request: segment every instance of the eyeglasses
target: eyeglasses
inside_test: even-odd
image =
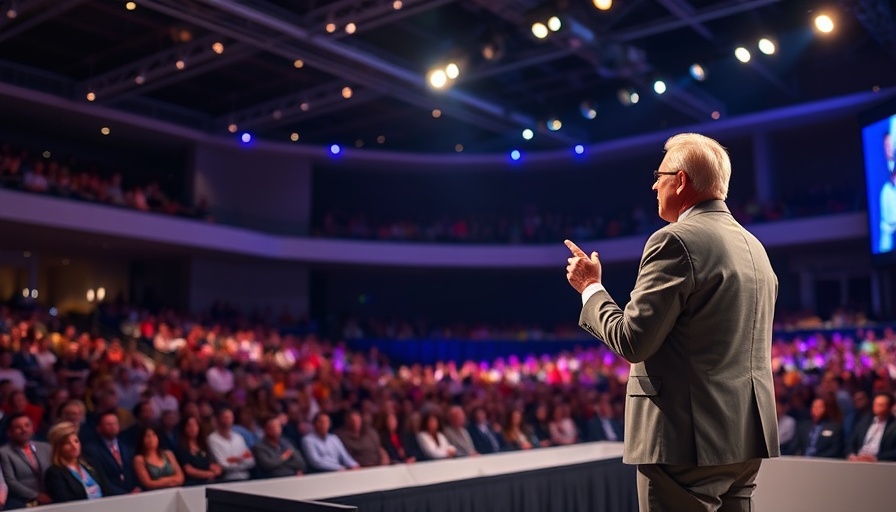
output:
[[[671,171],[663,172],[656,170],[653,171],[654,180],[657,181],[661,175],[675,175],[679,173],[676,171]]]

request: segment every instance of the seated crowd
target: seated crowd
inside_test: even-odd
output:
[[[541,211],[531,204],[515,214],[509,212],[499,215],[462,216],[446,214],[429,216],[419,213],[412,218],[382,218],[371,213],[355,212],[349,213],[334,209],[326,212],[312,229],[312,236],[336,238],[444,243],[546,244],[565,239],[590,240],[649,234],[662,226],[663,222],[652,212],[636,207],[629,211],[561,212]],[[754,199],[746,200],[729,199],[728,203],[736,219],[743,224],[757,223],[859,210],[864,205],[857,192],[816,185],[785,201],[762,203]]]
[[[570,352],[538,356],[511,356],[490,362],[446,361],[431,365],[394,366],[376,348],[366,353],[350,351],[344,344],[321,341],[315,334],[289,335],[267,327],[186,321],[174,326],[148,317],[139,322],[139,340],[126,337],[107,339],[78,330],[40,312],[16,311],[4,308],[0,310],[0,473],[0,499],[7,509],[215,482],[289,476],[486,454],[600,440],[623,441],[622,419],[628,364],[596,342]],[[782,333],[774,343],[773,358],[782,446],[786,453],[861,461],[896,460],[896,427],[892,413],[896,359],[896,334],[892,328],[854,328],[805,334]]]
[[[309,235],[317,237],[444,243],[475,243],[518,244],[552,243],[567,238],[578,240],[592,240],[651,233],[663,224],[654,213],[637,207],[629,211],[573,212],[548,212],[531,205],[516,212],[478,216],[438,214],[426,219],[424,214],[415,215],[413,219],[381,219],[372,214],[360,212],[347,213],[334,209],[326,212],[312,228]],[[59,160],[5,143],[0,146],[0,187],[123,207],[144,211],[198,218],[213,221],[205,200],[201,199],[194,206],[172,198],[156,181],[128,186],[121,172],[104,170],[95,165],[81,165],[77,159]],[[735,217],[744,224],[859,210],[864,204],[858,191],[817,184],[795,194],[787,194],[784,200],[766,203],[751,199],[727,201]]]
[[[122,173],[117,171],[108,172],[93,164],[82,165],[77,159],[60,160],[47,156],[32,154],[26,149],[16,148],[7,143],[0,146],[0,187],[122,207],[143,211],[200,218],[207,218],[205,205],[190,206],[170,197],[156,181],[126,187]]]

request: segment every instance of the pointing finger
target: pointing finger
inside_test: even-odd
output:
[[[574,243],[570,240],[566,239],[564,243],[570,250],[574,256],[578,257],[587,258],[586,254]]]

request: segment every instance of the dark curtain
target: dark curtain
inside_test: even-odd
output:
[[[588,463],[424,486],[324,499],[319,501],[357,506],[360,512],[627,512],[638,512],[635,467],[622,464],[621,458]]]

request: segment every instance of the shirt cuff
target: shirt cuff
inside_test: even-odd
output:
[[[606,289],[601,283],[593,283],[585,288],[582,293],[582,305],[586,304],[589,299],[595,294]]]

